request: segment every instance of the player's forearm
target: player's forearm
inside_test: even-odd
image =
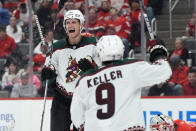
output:
[[[161,59],[154,65],[156,66],[152,68],[154,68],[154,77],[155,75],[154,80],[157,84],[158,83],[167,81],[171,76],[172,75],[172,71],[168,62],[167,61],[162,59],[161,61]]]
[[[159,83],[167,81],[171,76],[172,72],[170,66],[167,61],[163,60],[160,61],[156,64],[150,64],[146,62],[138,62],[137,66],[136,64],[137,69],[135,73],[138,77],[140,81],[141,79],[141,86],[151,86],[155,84],[159,84]]]

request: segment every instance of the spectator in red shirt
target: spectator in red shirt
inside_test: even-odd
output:
[[[103,35],[104,35],[105,31],[104,26],[104,22],[102,21],[98,21],[96,9],[94,8],[90,8],[89,11],[89,23],[88,27],[89,33],[93,34],[95,38],[96,37],[99,38]]]
[[[188,51],[184,46],[183,44],[183,40],[180,38],[176,38],[175,45],[175,49],[171,51],[170,52],[170,59],[171,57],[171,56],[176,55],[180,56],[180,57],[186,65],[187,63],[187,59],[189,58]]]
[[[187,73],[188,74],[189,67],[184,64],[178,55],[174,55],[170,58],[170,62],[169,60],[172,70],[172,75],[169,81],[168,82],[169,87],[171,87],[173,89],[174,95],[182,95],[182,84],[188,77]]]
[[[185,81],[184,81],[182,85],[183,86],[182,90],[183,88],[183,95],[196,95],[196,70],[192,68],[190,68],[188,72],[188,79]]]
[[[130,25],[131,27],[132,23],[132,16],[131,15],[132,11],[130,6],[126,7],[128,8],[124,8],[126,9],[124,13],[121,15],[124,16],[126,18]]]
[[[47,45],[41,44],[40,48],[42,53],[40,54],[36,54],[33,58],[34,66],[33,67],[33,71],[36,72],[41,73],[42,68],[45,62],[46,57],[46,53],[48,49],[47,50],[48,46]]]
[[[100,10],[98,14],[98,21],[104,21],[105,24],[109,19],[110,17],[110,9],[111,5],[110,4],[107,0],[103,0],[101,4]]]
[[[18,3],[13,0],[7,0],[7,2],[5,2],[4,7],[4,8],[9,10],[10,16],[13,12],[13,11],[17,9],[18,7]]]
[[[130,25],[129,23],[124,16],[118,16],[118,10],[116,8],[112,7],[111,6],[110,13],[111,18],[107,21],[106,26],[106,34],[108,34],[108,30],[107,29],[110,25],[114,25],[115,33],[115,35],[117,35],[122,39],[123,43],[125,46],[125,51],[124,58],[127,57],[130,49],[131,45],[128,40],[130,33]]]
[[[106,33],[107,31],[108,24],[109,25],[111,24],[115,26],[115,35],[117,35],[122,39],[127,39],[130,34],[130,25],[129,23],[124,16],[118,16],[118,10],[116,8],[112,7],[110,10],[110,15],[111,17],[106,24]]]
[[[132,0],[131,7],[132,11],[131,14],[133,22],[139,22],[140,21],[140,17],[141,13],[139,1],[138,0],[134,0],[133,2]]]
[[[0,25],[0,48],[1,46],[0,51],[0,58],[5,58],[13,52],[16,48],[16,44],[13,38],[8,35],[7,35],[6,31],[6,27],[2,25]]]

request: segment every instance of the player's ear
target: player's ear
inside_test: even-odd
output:
[[[80,32],[83,32],[85,26],[85,22],[83,22],[80,26]]]

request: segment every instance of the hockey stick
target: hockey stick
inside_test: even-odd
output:
[[[41,42],[45,45],[47,43],[45,43],[42,31],[41,26],[39,22],[38,16],[36,15],[34,15],[36,20],[36,24],[38,28],[39,33],[41,40]]]
[[[43,123],[45,111],[46,100],[48,87],[48,80],[46,80],[46,82],[44,96],[43,110],[42,115],[40,129],[40,131],[42,131],[43,125]],[[41,40],[41,41],[45,46],[46,44],[44,40],[43,34],[41,28],[38,17],[37,18],[37,14],[36,16],[35,14],[36,24],[38,28],[39,33]],[[51,53],[50,56],[51,58]]]
[[[147,14],[143,14],[145,23],[146,23],[147,28],[151,39],[152,40],[156,39],[155,38],[154,34],[153,33],[152,28],[150,24],[150,22],[147,16]],[[142,8],[139,8],[143,11],[141,12],[144,12],[144,6],[142,0],[139,0],[140,6]],[[141,15],[142,15],[142,14],[141,13]]]
[[[41,122],[40,131],[42,131],[43,125],[43,123],[45,111],[46,100],[48,87],[48,80],[46,80],[45,90],[44,95],[44,102],[42,115]]]

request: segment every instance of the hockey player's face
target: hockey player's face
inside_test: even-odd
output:
[[[65,27],[66,25],[66,29],[67,35],[70,37],[68,38],[73,38],[78,36],[80,33],[80,24],[79,20],[75,19],[68,19],[67,21],[66,19],[65,25],[66,23]]]

